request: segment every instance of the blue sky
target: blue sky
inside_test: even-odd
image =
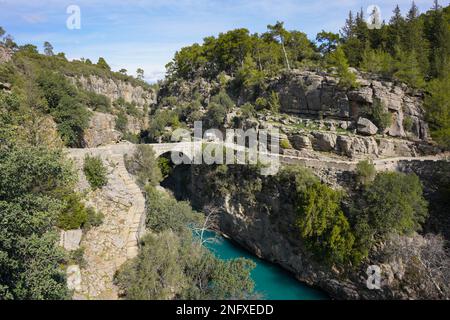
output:
[[[312,40],[321,29],[337,32],[342,26],[349,11],[366,10],[369,5],[378,5],[381,9],[383,18],[388,20],[396,2],[405,12],[410,6],[411,0],[286,0],[111,0],[107,1],[93,0],[34,0],[0,0],[0,23],[15,39],[20,44],[31,43],[36,45],[41,49],[44,41],[50,41],[57,52],[65,52],[69,59],[90,58],[95,63],[99,56],[103,56],[115,71],[124,67],[132,75],[139,66],[145,70],[146,79],[151,82],[164,76],[165,64],[171,60],[175,51],[184,46],[197,42],[201,42],[204,37],[240,27],[248,28],[252,32],[265,32],[267,24],[280,20],[284,21],[287,29],[305,31]],[[65,11],[69,5],[78,5],[81,10],[81,30],[70,30],[65,26],[68,15]],[[415,0],[422,12],[432,7],[433,0]],[[448,5],[449,0],[440,0],[441,5]]]

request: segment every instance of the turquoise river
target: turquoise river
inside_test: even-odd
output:
[[[263,295],[263,299],[272,300],[319,300],[328,299],[327,295],[320,291],[312,288],[298,281],[289,273],[278,266],[260,259],[250,253],[231,241],[221,236],[216,235],[215,240],[206,242],[205,246],[215,254],[218,258],[226,260],[242,257],[252,260],[256,263],[256,267],[252,272],[252,278],[255,283],[255,288],[258,293]],[[215,233],[208,233],[208,237],[213,238]]]

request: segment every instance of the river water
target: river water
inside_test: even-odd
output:
[[[256,263],[256,267],[252,272],[251,276],[255,284],[255,289],[258,293],[263,295],[263,299],[270,300],[321,300],[328,299],[327,295],[320,291],[303,284],[296,279],[289,273],[278,266],[260,259],[242,248],[230,240],[209,231],[207,237],[212,239],[215,238],[213,241],[209,241],[204,245],[219,258],[225,260],[237,258],[241,257],[249,259]]]

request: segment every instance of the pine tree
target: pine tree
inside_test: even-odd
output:
[[[53,56],[54,55],[53,50],[53,46],[47,41],[45,42],[44,43],[44,51],[45,55],[49,56]]]
[[[360,68],[365,71],[373,73],[380,74],[387,77],[392,76],[393,64],[393,60],[390,54],[380,49],[375,50],[369,49],[371,48],[367,48],[363,53],[362,57],[362,61],[360,65]]]
[[[361,61],[361,54],[369,42],[369,30],[365,21],[362,9],[356,16],[356,17],[353,21],[353,15],[354,14],[350,13],[345,25],[341,32],[343,35],[344,42],[343,49],[350,65],[355,67],[359,65]]]
[[[349,63],[346,56],[342,46],[339,46],[333,53],[328,56],[328,61],[331,66],[336,68],[337,74],[340,79],[339,85],[342,87],[347,88],[357,87],[358,85],[356,79],[356,75],[349,70]]]
[[[355,22],[352,11],[350,11],[347,19],[344,26],[340,32],[343,39],[345,41],[353,37],[355,32]]]
[[[423,75],[427,74],[429,68],[428,51],[428,43],[425,37],[424,32],[424,28],[423,23],[421,19],[419,19],[419,10],[414,1],[407,15],[406,22],[406,26],[404,30],[403,39],[403,46],[406,51],[411,52],[415,52],[418,61]]]
[[[144,78],[144,70],[142,68],[138,68],[136,72],[137,76],[138,79],[143,80]]]
[[[97,66],[103,69],[110,70],[110,66],[107,64],[106,60],[102,57],[101,57],[98,59]]]
[[[402,46],[403,33],[405,29],[405,20],[401,13],[400,7],[397,5],[393,12],[395,14],[391,18],[389,24],[389,50],[391,54],[395,54],[395,49]]]
[[[397,47],[396,59],[397,57],[396,68],[397,70],[394,75],[396,77],[402,81],[415,88],[420,88],[424,87],[425,83],[415,51],[408,52]]]
[[[430,42],[430,75],[433,77],[445,77],[444,71],[450,62],[450,28],[443,11],[437,0],[435,0],[430,20],[427,27],[427,36]]]
[[[450,74],[448,73],[443,79],[434,79],[428,84],[427,89],[428,94],[425,100],[426,117],[431,129],[431,134],[434,140],[438,142],[440,145],[450,149]]]
[[[287,69],[289,70],[291,69],[289,60],[286,49],[286,38],[288,37],[289,33],[284,27],[284,23],[279,21],[274,25],[268,25],[267,27],[269,31],[269,32],[274,38],[278,38],[280,41],[282,47],[285,60]]]
[[[361,10],[357,15],[355,22],[355,32],[356,36],[362,43],[364,45],[367,43],[368,39],[369,30],[366,22],[364,18],[364,13],[362,9]]]

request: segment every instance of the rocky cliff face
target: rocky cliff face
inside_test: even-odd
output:
[[[439,153],[440,150],[432,145],[426,143],[386,137],[369,137],[347,133],[319,131],[304,131],[288,135],[288,138],[294,148],[299,151],[310,150],[321,152],[330,152],[342,156],[354,159],[363,158],[370,158],[374,159],[378,158],[399,157],[414,157],[434,154]]]
[[[12,56],[12,52],[11,50],[4,47],[5,46],[0,45],[0,64],[2,63],[9,62],[11,60]]]
[[[84,131],[84,146],[88,148],[92,148],[104,145],[116,143],[122,138],[122,133],[115,129],[116,121],[117,117],[111,114],[102,113],[98,112],[93,112],[89,123],[89,127]]]
[[[87,129],[85,129],[83,137],[84,147],[89,148],[94,148],[120,142],[123,138],[124,134],[116,129],[117,116],[109,113],[93,112]],[[134,135],[139,135],[144,130],[148,128],[148,117],[146,116],[140,118],[126,114],[127,122],[124,131]]]
[[[425,255],[436,240],[417,235],[390,240],[374,248],[369,260],[356,269],[348,268],[331,267],[321,262],[308,251],[299,236],[295,226],[296,210],[293,202],[295,187],[288,181],[281,181],[273,177],[262,177],[245,166],[228,166],[228,173],[237,177],[231,185],[221,189],[216,189],[213,180],[218,178],[212,175],[211,166],[192,166],[189,172],[176,173],[172,176],[179,177],[177,193],[185,192],[177,196],[187,196],[191,200],[194,207],[201,209],[206,205],[220,208],[218,227],[219,230],[250,251],[262,258],[280,265],[294,274],[299,280],[327,291],[333,298],[342,299],[409,299],[438,297],[439,293],[432,283],[420,283],[414,278],[421,269],[412,263],[417,255]],[[367,267],[375,264],[381,268],[381,290],[370,290],[367,285]],[[224,185],[224,179],[220,179],[220,186]],[[187,189],[180,191],[181,184]]]
[[[76,85],[88,91],[90,91],[107,96],[112,102],[121,98],[125,100],[125,102],[132,103],[139,107],[142,110],[144,106],[148,106],[154,104],[156,101],[156,93],[152,90],[147,90],[140,86],[134,86],[130,83],[113,79],[107,79],[93,75],[87,77],[83,76],[75,78],[68,78]]]
[[[365,117],[376,100],[380,102],[386,111],[392,115],[392,125],[384,132],[394,137],[405,137],[404,119],[408,118],[412,123],[412,132],[417,139],[427,140],[429,136],[427,124],[424,120],[423,103],[423,95],[410,89],[405,85],[382,80],[358,73],[359,88],[351,90],[342,89],[338,85],[338,79],[327,74],[305,71],[294,71],[273,80],[269,86],[269,90],[277,92],[279,95],[282,112],[306,116],[327,117],[332,117],[350,121],[358,121],[360,117]],[[378,130],[374,132],[368,132],[369,136],[375,134]]]
[[[144,88],[140,86],[135,86],[130,83],[114,79],[107,79],[92,75],[88,77],[82,76],[77,78],[69,77],[70,81],[78,87],[82,89],[106,96],[113,102],[122,99],[127,103],[132,104],[142,115],[142,117],[126,115],[127,121],[123,132],[137,135],[148,128],[148,116],[146,113],[147,108],[156,102],[156,93],[152,90]],[[122,139],[123,133],[118,131],[116,128],[117,115],[120,110],[112,110],[112,113],[93,112],[88,128],[84,133],[84,146],[90,148],[117,143]]]
[[[322,119],[326,121],[334,120],[347,123],[341,129],[353,131],[364,136],[372,136],[378,134],[383,134],[393,137],[425,141],[429,140],[429,129],[424,119],[423,100],[423,94],[410,88],[403,84],[385,80],[355,71],[359,87],[351,90],[341,88],[337,78],[327,73],[295,70],[266,81],[267,88],[260,96],[268,98],[273,91],[278,94],[281,107],[279,111],[305,119]],[[207,80],[200,78],[191,81],[179,80],[165,85],[161,88],[159,100],[162,101],[166,97],[176,97],[179,102],[188,102],[199,99],[205,107],[210,100],[211,96],[219,92],[221,85],[218,80]],[[385,112],[391,115],[392,123],[390,127],[385,130],[378,129],[369,118],[375,103],[381,104]],[[235,99],[240,106],[249,100],[246,94],[242,92]],[[236,92],[230,92],[231,96]]]

